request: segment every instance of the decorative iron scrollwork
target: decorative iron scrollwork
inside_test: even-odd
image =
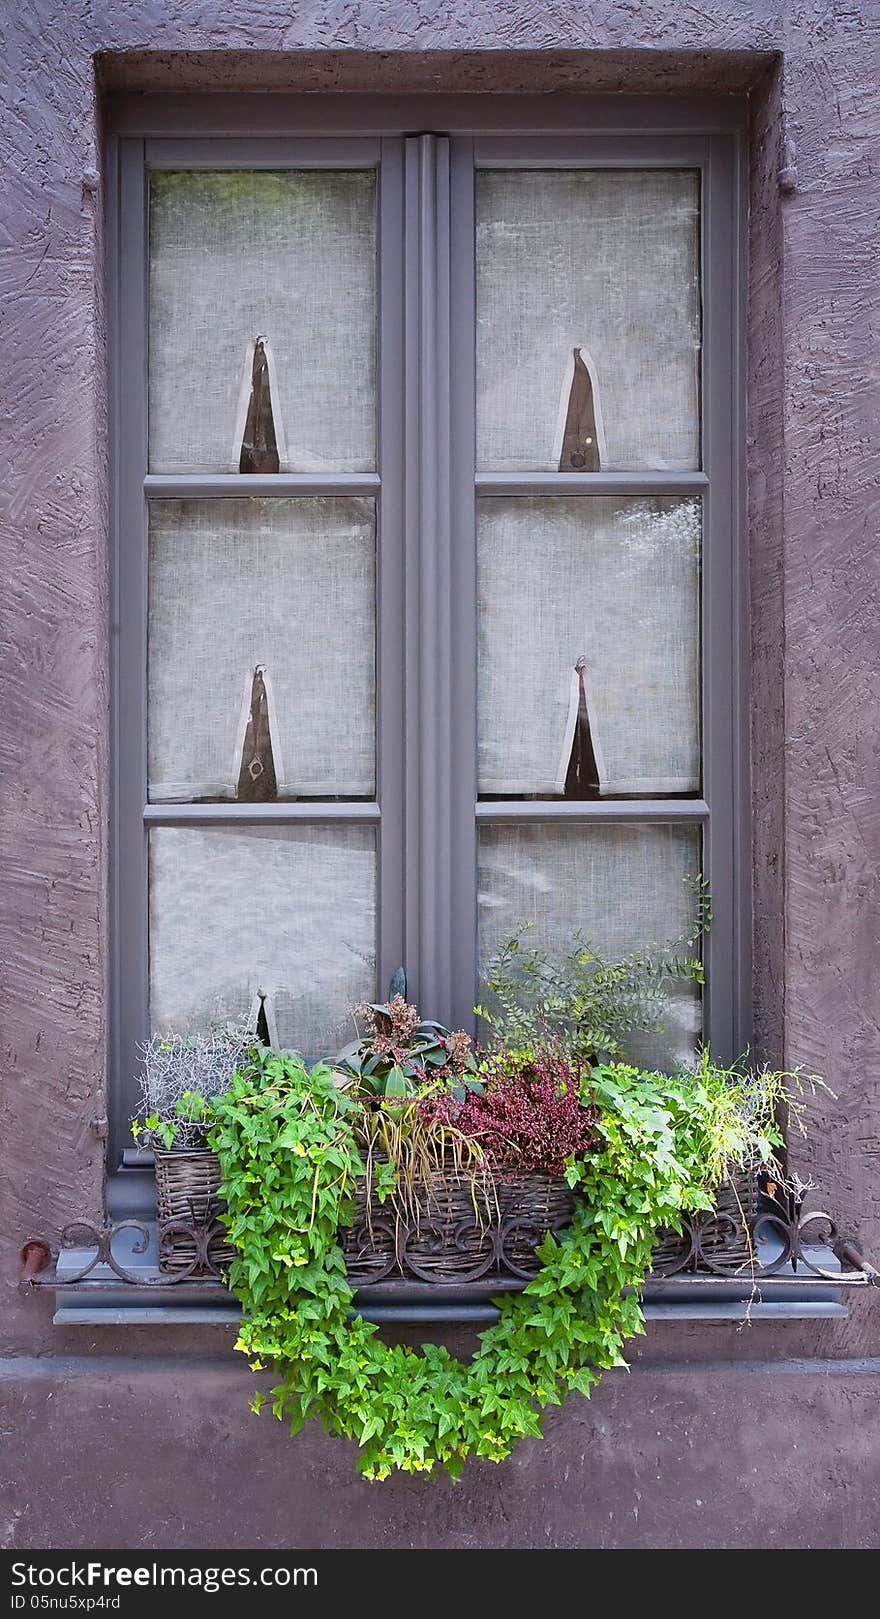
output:
[[[659,1234],[652,1272],[654,1279],[695,1277],[737,1279],[753,1284],[790,1274],[832,1284],[857,1281],[880,1284],[880,1273],[867,1262],[824,1210],[803,1210],[807,1187],[797,1181],[782,1185],[762,1175],[747,1212],[740,1197],[684,1218],[680,1231]],[[342,1235],[349,1281],[359,1293],[390,1279],[481,1286],[496,1280],[525,1285],[541,1266],[535,1250],[547,1230],[563,1227],[569,1216],[560,1206],[540,1217],[511,1208],[492,1220],[465,1219],[425,1215],[410,1222],[389,1213],[360,1219]],[[33,1238],[22,1247],[23,1288],[133,1285],[142,1289],[164,1289],[186,1283],[223,1284],[230,1253],[228,1235],[213,1206],[202,1218],[172,1218],[157,1226],[158,1265],[129,1263],[148,1254],[152,1235],[147,1224],[130,1218],[103,1226],[82,1218],[66,1224],[60,1236],[60,1256],[84,1249],[89,1258],[76,1269],[53,1274],[46,1240]],[[832,1269],[823,1261],[831,1250],[842,1268]],[[126,1259],[118,1252],[123,1239]]]
[[[141,1288],[161,1288],[194,1280],[224,1280],[224,1254],[228,1256],[228,1238],[224,1226],[209,1214],[208,1221],[174,1218],[158,1226],[157,1239],[160,1259],[173,1248],[178,1250],[181,1236],[192,1253],[186,1263],[171,1271],[159,1271],[145,1264],[133,1267],[122,1262],[113,1247],[122,1233],[134,1233],[134,1239],[128,1242],[128,1254],[139,1257],[148,1253],[150,1246],[150,1228],[142,1222],[128,1219],[106,1225],[98,1225],[89,1220],[78,1219],[64,1226],[60,1237],[59,1256],[78,1250],[93,1250],[79,1269],[45,1277],[39,1274],[28,1274],[22,1279],[25,1287],[73,1288],[85,1282],[110,1282],[114,1280]]]
[[[139,1283],[138,1275],[120,1263],[113,1251],[113,1241],[123,1232],[135,1232],[135,1238],[130,1247],[131,1254],[137,1256],[145,1254],[150,1246],[150,1234],[147,1226],[135,1220],[124,1220],[109,1226],[98,1226],[81,1219],[68,1223],[61,1232],[60,1251],[95,1247],[92,1256],[80,1270],[64,1278],[68,1285],[83,1281],[100,1266],[105,1266],[122,1282]]]

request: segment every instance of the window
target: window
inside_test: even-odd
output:
[[[378,110],[317,99],[290,114],[285,135],[199,135],[199,108],[169,129],[150,108],[124,112],[112,147],[117,205],[112,276],[116,501],[114,801],[117,1120],[122,1144],[136,1044],[150,1028],[192,1028],[225,1018],[258,1017],[272,1039],[314,1055],[344,1042],[350,1003],[383,992],[400,963],[424,1009],[454,1024],[470,1023],[480,966],[500,940],[530,920],[536,941],[563,945],[577,929],[611,951],[675,938],[687,924],[689,876],[709,876],[714,912],[705,1003],[678,994],[658,1056],[673,1061],[705,1031],[718,1051],[732,1054],[748,1037],[742,573],[737,557],[740,487],[739,343],[740,143],[733,118],[639,104],[640,134],[624,104],[531,103],[449,102]],[[444,114],[444,134],[407,135]]]

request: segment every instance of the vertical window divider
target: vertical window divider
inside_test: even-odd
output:
[[[405,422],[405,335],[401,319],[405,290],[404,221],[404,154],[401,139],[393,137],[381,141],[378,177],[379,311],[378,334],[378,444],[380,483],[377,500],[377,796],[380,807],[378,834],[377,944],[378,992],[383,997],[394,972],[407,963],[405,913],[408,889],[406,862],[406,767],[405,694],[407,675],[406,593]]]
[[[408,549],[406,691],[407,790],[406,837],[407,905],[406,961],[413,993],[431,1015],[448,1022],[453,1016],[454,910],[452,892],[454,820],[452,805],[458,754],[453,709],[453,535],[451,497],[450,418],[451,412],[450,311],[451,281],[450,140],[427,132],[405,141],[407,279],[405,305],[406,399],[405,469]]]
[[[451,140],[451,216],[450,303],[454,318],[451,336],[450,431],[450,475],[452,535],[451,694],[453,736],[451,794],[452,817],[450,891],[455,931],[451,973],[452,1022],[473,1032],[476,1026],[478,907],[477,876],[477,610],[476,505],[476,332],[474,140],[459,135]]]

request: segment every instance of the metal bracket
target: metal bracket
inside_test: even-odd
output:
[[[778,178],[779,189],[784,193],[794,193],[798,188],[798,176],[796,146],[792,137],[783,132],[781,157],[781,161]]]

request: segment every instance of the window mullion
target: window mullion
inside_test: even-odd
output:
[[[404,448],[405,397],[402,316],[404,305],[405,271],[403,142],[397,137],[382,140],[379,179],[379,324],[378,347],[379,464],[381,487],[378,498],[377,645],[377,797],[380,804],[377,956],[380,998],[386,993],[393,972],[406,961],[405,919],[406,873],[404,856],[406,759],[404,705],[406,645],[405,622],[406,602]]]
[[[408,252],[415,255],[416,274],[410,280],[407,313],[408,383],[417,408],[407,414],[411,427],[406,473],[414,486],[408,542],[408,650],[411,654],[407,680],[408,792],[408,859],[410,894],[408,958],[417,996],[432,1016],[448,1019],[450,958],[448,906],[449,850],[448,786],[451,764],[447,658],[450,603],[450,534],[441,424],[448,415],[448,349],[442,347],[449,314],[438,307],[448,288],[448,140],[427,134],[406,141]]]
[[[452,382],[450,347],[452,291],[451,254],[451,147],[448,138],[425,134],[405,142],[407,275],[405,333],[406,363],[407,595],[406,728],[407,756],[407,962],[412,990],[432,1016],[452,1020],[455,997],[453,983],[459,972],[454,925],[453,889],[457,855],[453,804],[459,790],[459,763],[464,753],[455,710],[458,699],[454,624],[460,605],[457,589],[457,560],[453,543]],[[467,317],[455,307],[457,328]]]

